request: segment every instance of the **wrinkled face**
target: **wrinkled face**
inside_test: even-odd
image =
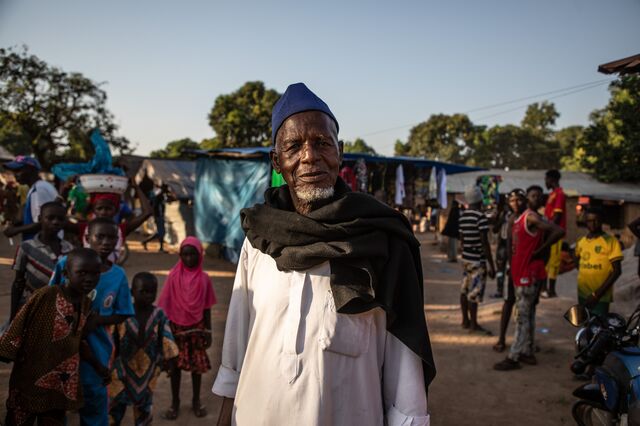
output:
[[[135,300],[136,304],[147,305],[151,305],[155,300],[157,293],[157,283],[155,280],[145,279],[135,279],[132,285],[132,295]]]
[[[58,233],[62,228],[64,224],[66,217],[66,213],[65,209],[61,206],[50,206],[41,210],[39,218],[39,222],[42,226],[42,230],[47,232]]]
[[[100,258],[94,255],[92,256],[80,256],[72,258],[70,262],[67,263],[66,270],[66,274],[69,281],[69,286],[75,290],[86,294],[93,290],[97,286],[100,276],[100,269],[101,263]]]
[[[112,218],[116,215],[117,211],[116,207],[110,200],[106,199],[101,199],[95,202],[93,207],[93,211],[96,217],[101,217]]]
[[[114,224],[98,224],[90,227],[88,235],[88,241],[91,248],[96,251],[103,260],[107,258],[114,250],[117,244],[118,238],[118,227]]]
[[[530,190],[527,194],[527,199],[529,207],[530,208],[535,211],[539,209],[543,204],[543,195],[541,191],[537,189],[532,189],[534,190]]]
[[[591,213],[587,213],[585,220],[588,230],[592,233],[600,231],[602,225],[600,217],[596,214]]]
[[[190,245],[185,245],[187,246],[182,247],[180,251],[180,257],[182,261],[186,267],[192,269],[198,266],[200,260],[200,256],[198,250],[194,247]]]
[[[342,148],[337,139],[337,129],[335,124],[329,116],[319,111],[308,111],[292,115],[284,122],[277,133],[275,146],[271,153],[271,158],[274,169],[281,174],[291,190],[292,196],[303,202],[313,202],[333,196],[333,189],[337,179],[342,158]]]

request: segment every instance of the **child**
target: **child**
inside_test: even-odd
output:
[[[465,190],[465,199],[469,206],[461,214],[459,220],[459,229],[462,245],[463,277],[460,298],[460,302],[463,320],[461,326],[471,331],[490,335],[493,334],[477,323],[478,304],[482,301],[486,284],[487,272],[490,278],[495,278],[495,270],[491,251],[488,239],[488,219],[482,211],[483,196],[479,187],[471,186]]]
[[[134,405],[134,425],[151,424],[152,395],[156,379],[160,372],[163,361],[171,360],[178,356],[178,351],[166,317],[161,309],[153,305],[157,294],[157,278],[149,272],[142,272],[135,275],[132,282],[132,292],[134,299],[135,317],[130,317],[116,328],[114,335],[117,357],[114,363],[113,379],[109,389],[111,399],[109,411],[112,423],[120,426],[128,405]]]
[[[172,397],[172,406],[163,416],[170,420],[174,420],[178,417],[180,403],[179,394],[181,375],[181,370],[192,372],[192,380],[193,392],[192,407],[196,417],[203,417],[207,414],[200,402],[200,393],[201,375],[211,368],[206,350],[212,344],[211,329],[211,318],[210,309],[216,302],[214,291],[209,276],[202,270],[203,256],[203,250],[200,241],[194,237],[187,237],[180,245],[180,260],[171,270],[158,301],[158,306],[163,309],[170,321],[170,326],[179,349],[179,355],[176,368],[171,375]]]
[[[578,301],[590,311],[591,315],[606,315],[609,311],[609,306],[613,299],[613,285],[621,274],[621,264],[623,257],[622,251],[618,240],[602,230],[602,213],[600,209],[589,208],[586,213],[586,222],[588,230],[588,234],[577,241],[575,250],[575,254],[579,268],[577,280],[578,284]]]
[[[111,357],[113,353],[113,342],[107,327],[111,325],[119,324],[134,313],[130,292],[126,275],[122,268],[112,263],[109,258],[115,246],[118,236],[118,227],[112,220],[103,217],[92,220],[88,226],[88,241],[92,248],[97,252],[102,261],[100,280],[96,288],[96,296],[91,304],[92,313],[87,322],[86,328],[88,345],[95,359],[88,359],[80,364],[80,375],[85,403],[83,407],[79,410],[80,414],[81,425],[94,426],[108,426],[108,398],[105,383],[108,379],[108,370],[111,365]],[[60,267],[67,261],[64,257],[59,262],[50,284],[54,285],[60,283],[59,274]]]
[[[79,388],[80,344],[91,301],[86,295],[93,291],[99,281],[101,261],[96,252],[90,249],[80,248],[69,253],[65,268],[65,284],[53,287],[47,286],[36,291],[25,305],[18,313],[7,332],[0,337],[0,360],[14,362],[9,385],[6,425],[34,424],[37,418],[38,424],[65,424],[65,411],[78,409],[83,403]]]
[[[114,263],[117,259],[120,248],[124,245],[126,237],[146,221],[152,214],[152,209],[148,199],[142,192],[137,184],[132,183],[141,204],[141,214],[130,218],[125,223],[118,223],[117,228],[117,239],[112,253],[109,260]],[[121,195],[113,193],[93,193],[90,197],[89,205],[94,218],[105,218],[114,221],[120,219],[121,205]],[[64,231],[77,235],[82,245],[86,247],[90,247],[88,240],[88,222],[82,221],[75,223],[68,220],[64,223]],[[34,223],[26,227],[22,227],[24,232],[37,232],[40,228],[40,223]]]
[[[124,244],[127,236],[135,230],[147,220],[152,214],[151,206],[146,196],[143,194],[138,185],[133,182],[133,186],[140,201],[142,209],[142,213],[127,220],[126,222],[118,224],[118,236],[113,252],[110,257],[110,262],[116,262],[120,249]],[[115,221],[116,217],[119,217],[121,210],[121,197],[119,194],[107,193],[93,193],[90,197],[90,204],[91,210],[95,218],[107,218]],[[78,235],[82,243],[85,247],[90,246],[88,239],[88,230],[86,221],[75,224],[68,222],[65,226],[65,230],[70,231]]]
[[[48,202],[41,206],[38,220],[41,225],[41,231],[32,239],[23,241],[18,248],[12,268],[16,271],[15,279],[11,291],[10,321],[14,318],[23,301],[23,294],[27,300],[33,292],[48,284],[50,277],[59,258],[73,250],[72,244],[59,238],[58,234],[66,220],[66,208],[58,202]]]

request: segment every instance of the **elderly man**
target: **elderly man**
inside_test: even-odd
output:
[[[419,246],[405,217],[367,195],[354,192],[338,177],[343,149],[337,138],[338,123],[328,106],[300,82],[290,86],[274,107],[272,115],[272,163],[275,170],[282,173],[287,185],[266,191],[264,204],[243,210],[241,214],[242,224],[247,236],[241,252],[227,320],[221,365],[212,392],[224,397],[219,425],[429,425],[426,393],[435,371],[423,308],[422,275]]]

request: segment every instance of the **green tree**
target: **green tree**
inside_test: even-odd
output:
[[[344,141],[344,152],[351,153],[362,153],[366,154],[377,155],[377,152],[362,139],[358,137],[354,142]]]
[[[21,49],[0,48],[0,143],[5,144],[15,153],[28,152],[36,156],[46,170],[59,158],[63,152],[70,149],[71,154],[83,154],[85,158],[93,154],[89,136],[90,129],[99,128],[107,141],[122,154],[130,152],[130,142],[125,138],[115,136],[117,127],[114,123],[113,117],[106,107],[107,94],[100,85],[78,73],[68,73],[49,65],[34,55],[30,55],[26,47]]]
[[[557,131],[554,136],[559,150],[561,169],[572,171],[586,171],[581,163],[585,153],[584,149],[581,148],[584,132],[584,126],[575,125],[564,128]]]
[[[609,88],[611,96],[606,108],[592,112],[590,117],[591,123],[584,131],[584,136],[579,147],[584,150],[584,154],[581,158],[581,165],[587,169],[592,170],[598,179],[606,182],[619,181],[625,181],[640,182],[640,76],[636,75],[622,77],[611,83]]]
[[[465,163],[471,154],[470,148],[475,140],[477,129],[466,114],[447,115],[443,114],[431,115],[428,120],[417,125],[411,129],[408,141],[404,145],[396,143],[395,150],[396,155],[407,155],[457,163]]]
[[[201,149],[200,144],[189,138],[185,138],[170,142],[169,142],[164,149],[152,151],[149,157],[155,158],[192,159],[196,158],[196,155],[192,153],[188,153],[189,150],[197,150]]]
[[[211,150],[218,149],[222,148],[222,145],[220,141],[217,137],[211,137],[213,138],[203,139],[200,143],[200,148],[204,150]]]
[[[552,138],[553,132],[552,127],[555,126],[556,120],[560,115],[557,111],[554,104],[546,101],[539,103],[533,103],[528,106],[521,124],[522,128],[530,130],[548,140]]]
[[[215,103],[209,115],[209,123],[215,132],[218,139],[223,147],[263,146],[269,146],[271,142],[271,113],[274,105],[281,95],[273,89],[266,89],[262,81],[257,81],[246,83],[236,91],[230,94],[221,95],[216,98]]]

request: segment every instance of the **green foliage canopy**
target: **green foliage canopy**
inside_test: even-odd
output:
[[[457,163],[466,163],[470,153],[469,148],[473,143],[476,136],[476,128],[466,114],[447,115],[443,114],[432,115],[427,121],[417,125],[410,130],[410,134],[406,145],[396,143],[395,149],[396,155],[407,155]]]
[[[79,160],[86,160],[93,152],[89,137],[90,131],[94,128],[99,128],[107,141],[122,154],[130,152],[130,142],[125,138],[116,136],[117,127],[114,123],[113,117],[106,107],[107,95],[100,85],[78,73],[68,73],[50,65],[27,51],[26,47],[21,49],[7,48],[0,48],[0,142],[15,154],[31,153],[36,156],[46,170],[58,160],[77,156]]]
[[[598,179],[608,182],[615,181],[640,181],[640,75],[629,75],[621,78],[611,83],[610,89],[611,96],[607,106],[603,109],[594,111],[591,116],[591,124],[584,130],[584,134],[578,145],[583,154],[579,159],[581,165],[587,169],[592,170]]]
[[[377,155],[377,152],[362,139],[358,137],[354,142],[344,141],[344,146],[343,148],[344,152],[351,153],[362,153],[366,154]]]
[[[155,158],[171,158],[175,159],[179,158],[184,159],[193,159],[197,156],[186,151],[201,149],[201,145],[189,138],[184,138],[175,141],[169,142],[164,149],[152,151],[149,156]]]
[[[232,93],[218,96],[209,115],[209,123],[215,132],[218,140],[222,147],[269,146],[271,143],[271,113],[274,105],[281,95],[273,89],[266,89],[262,81],[246,82],[242,87]]]

